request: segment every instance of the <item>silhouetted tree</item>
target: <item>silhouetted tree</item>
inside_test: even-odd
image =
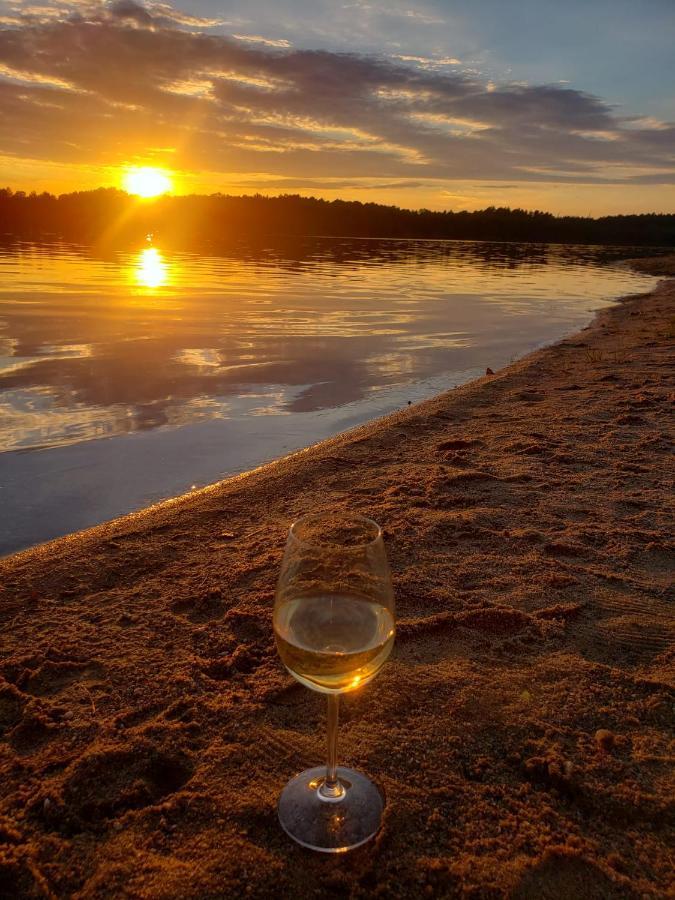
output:
[[[59,195],[29,193],[0,189],[0,234],[27,237],[55,236],[80,241],[112,243],[142,240],[148,232],[160,236],[163,242],[184,246],[225,241],[243,236],[284,235],[288,236],[315,235],[349,237],[383,237],[498,241],[675,246],[675,214],[649,214],[608,216],[599,218],[560,216],[538,210],[531,211],[492,206],[475,212],[414,210],[357,201],[327,200],[297,195],[263,196],[196,195],[166,196],[151,201],[141,200],[117,189],[107,188]]]

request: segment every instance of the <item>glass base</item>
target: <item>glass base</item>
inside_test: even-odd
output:
[[[376,786],[365,776],[351,769],[338,767],[337,775],[345,793],[338,799],[323,799],[319,791],[327,773],[324,765],[304,771],[289,781],[280,796],[278,807],[279,820],[285,832],[298,843],[307,848],[328,853],[340,853],[356,848],[374,836],[380,827],[384,804],[382,796]]]

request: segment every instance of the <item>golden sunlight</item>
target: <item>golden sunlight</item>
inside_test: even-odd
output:
[[[167,264],[159,250],[153,247],[148,247],[140,251],[135,270],[135,278],[137,283],[148,288],[156,288],[164,285],[167,279]]]
[[[170,175],[164,170],[151,167],[137,167],[126,170],[124,177],[124,187],[127,192],[143,198],[152,198],[168,192],[172,189],[172,181]]]

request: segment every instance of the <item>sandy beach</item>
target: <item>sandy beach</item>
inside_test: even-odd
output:
[[[619,898],[666,897],[673,889],[675,671],[673,600],[673,346],[675,338],[675,280],[666,280],[651,294],[623,299],[578,334],[484,378],[243,476],[79,534],[0,560],[0,768],[0,897],[416,897]],[[296,847],[277,825],[276,798],[290,776],[324,760],[324,700],[292,681],[277,658],[272,633],[272,599],[288,525],[300,514],[324,507],[359,510],[382,523],[394,578],[399,630],[393,656],[370,686],[343,699],[339,761],[369,773],[387,795],[384,824],[375,841],[345,857],[325,858]],[[636,264],[654,275],[675,275],[675,256]]]

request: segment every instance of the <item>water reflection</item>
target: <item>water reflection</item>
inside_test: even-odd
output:
[[[515,355],[583,324],[594,308],[619,295],[645,289],[653,280],[607,264],[605,249],[426,241],[308,240],[299,246],[268,242],[262,246],[241,245],[209,256],[172,252],[154,247],[97,258],[87,248],[31,244],[0,248],[0,450],[52,447],[96,438],[238,416],[288,415],[368,402],[380,392],[476,367],[500,366]]]
[[[134,269],[134,275],[136,283],[147,288],[154,289],[162,286],[166,284],[168,279],[168,266],[161,252],[156,247],[147,247],[140,251]]]

